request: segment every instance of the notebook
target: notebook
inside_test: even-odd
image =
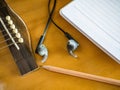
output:
[[[74,0],[60,10],[60,15],[64,18],[70,23],[78,30],[90,40],[101,49],[116,61],[120,64],[120,0],[85,0]]]

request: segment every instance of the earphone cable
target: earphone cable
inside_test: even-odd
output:
[[[49,19],[48,17],[47,23],[44,29],[43,33],[40,38],[35,51],[37,54],[39,50],[39,46],[42,45],[44,40],[49,26],[51,21],[51,18],[53,14],[55,8],[56,2],[55,0],[54,2],[54,6],[53,4],[52,10],[49,14]],[[49,0],[49,2],[50,2],[50,1]]]
[[[48,28],[50,24],[53,13],[56,5],[56,0],[54,2],[54,4],[50,13],[49,12],[49,17],[47,21],[47,23],[44,29],[42,36],[40,37],[39,44],[42,44],[46,35]]]
[[[50,10],[50,6],[51,0],[49,0],[48,5],[48,10],[49,16],[51,20],[51,21],[58,29],[59,30],[63,32],[66,37],[70,40],[70,39],[74,39],[76,41],[69,33],[64,31],[61,27],[56,24],[51,15],[51,11],[53,15],[53,11],[55,10],[56,4],[56,0],[54,0],[54,4],[52,10]]]
[[[56,4],[56,0],[54,2],[54,4],[50,13],[49,12],[49,17],[46,25],[44,30],[43,35],[45,36],[48,29],[48,27],[50,23],[52,17]]]
[[[65,34],[65,31],[60,27],[56,24],[52,18],[51,16],[51,20],[54,25]],[[49,0],[48,5],[48,10],[50,16],[50,6],[51,0]],[[55,11],[56,4],[56,0],[54,0],[54,6],[55,4],[54,9]]]

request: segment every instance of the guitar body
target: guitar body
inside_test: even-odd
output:
[[[21,34],[21,38],[25,39],[24,40],[24,43],[17,43],[19,47],[24,49],[19,51],[17,50],[15,45],[10,46],[6,48],[0,50],[0,90],[120,90],[120,87],[103,83],[98,82],[80,78],[75,77],[67,75],[55,73],[45,70],[41,68],[37,70],[35,72],[34,70],[38,67],[35,62],[37,61],[37,64],[41,64],[42,57],[36,54],[34,59],[33,51],[31,48],[31,43],[27,28],[19,16],[14,13],[11,9],[7,7],[9,11],[8,11],[16,27],[19,31]],[[64,6],[72,0],[57,0],[56,8],[53,17],[54,21],[62,28],[66,31],[70,33],[80,44],[80,47],[75,52],[78,56],[78,58],[74,58],[69,55],[66,48],[67,40],[61,32],[51,23],[45,39],[44,43],[48,49],[49,53],[49,55],[47,61],[43,64],[48,65],[55,66],[78,71],[96,75],[107,77],[115,79],[120,80],[120,65],[118,64],[98,48],[91,42],[74,28],[59,15],[59,10]],[[8,5],[18,14],[19,14],[26,23],[29,29],[30,35],[31,35],[32,45],[33,49],[35,50],[40,37],[42,34],[48,18],[48,0],[6,0],[7,4]],[[27,69],[29,65],[30,67],[32,62],[33,69],[29,69],[25,74],[20,75],[20,68],[18,64],[17,60],[23,62],[21,63],[27,62]],[[0,46],[1,47],[8,45],[11,42],[7,42],[1,45]],[[0,41],[6,40],[7,37],[2,37],[4,38],[0,38]],[[27,73],[33,70],[34,72],[28,74]],[[4,33],[1,33],[0,36],[3,36]],[[17,42],[17,38],[15,38],[16,42]],[[20,58],[16,58],[18,57],[22,57],[22,59]],[[31,62],[25,60],[28,60],[28,58]],[[4,0],[0,0],[0,2],[2,1]]]
[[[18,67],[19,70],[22,75],[27,73],[37,68],[37,64],[36,64],[32,49],[31,44],[30,36],[26,26],[20,17],[9,7],[5,1],[6,0],[1,0],[0,3],[0,27],[2,35],[6,42],[6,46],[1,46],[0,48],[1,52],[4,48],[4,47],[8,47],[13,57],[15,62]],[[1,44],[3,44],[2,42]]]

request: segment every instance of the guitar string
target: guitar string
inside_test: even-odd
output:
[[[7,34],[3,34],[5,35],[1,35],[0,38],[0,39],[5,37],[9,35]],[[16,33],[11,33],[11,35],[14,34]]]
[[[5,46],[0,47],[0,50],[4,49],[10,46],[14,45],[14,43],[9,43],[11,44],[8,44]],[[0,40],[0,45],[12,39],[10,37],[5,40],[1,41]],[[6,34],[8,33],[5,34],[0,36],[0,39],[10,35]],[[0,30],[0,33],[6,32],[4,31],[6,30],[2,30],[1,32]],[[16,33],[10,33],[11,35]],[[13,37],[14,39],[18,37]],[[17,42],[16,41],[16,43],[17,43]]]
[[[14,45],[14,43],[11,43],[7,45],[2,47],[1,49],[0,47],[0,50],[2,50],[10,46]],[[18,44],[20,42],[15,42]]]
[[[11,43],[4,46],[0,47],[0,50],[4,49],[15,44],[14,43]],[[9,41],[9,40],[12,40],[9,38],[3,41],[3,43]],[[18,44],[19,42],[14,42]],[[13,37],[13,38],[17,38],[17,37]],[[1,41],[0,44],[1,44]],[[10,39],[8,40],[8,39]]]
[[[14,45],[14,43],[9,43],[11,44],[8,44],[5,46],[0,47],[0,50],[4,49],[10,46]],[[0,45],[12,39],[10,37],[5,40],[1,41],[0,40]],[[6,34],[8,33],[5,34],[0,36],[0,39],[10,35]],[[0,30],[1,35],[3,32],[7,32],[4,30]],[[10,32],[11,35],[16,34],[12,32],[13,33]],[[18,37],[13,37],[14,39]],[[15,42],[18,43],[20,42]]]
[[[0,47],[0,50],[4,49],[10,46],[14,45],[14,43],[9,43],[11,44],[8,44],[4,46]],[[7,39],[0,42],[0,44],[2,44],[12,39],[8,38]],[[2,38],[6,36],[10,36],[7,34],[3,35],[0,37],[1,38]],[[18,37],[13,37],[14,39]],[[13,34],[15,33],[10,33]],[[20,42],[15,42],[18,43]],[[5,31],[5,30],[4,29],[4,31]]]
[[[2,34],[3,32],[7,32],[5,30],[1,30],[0,28],[0,34]],[[12,29],[9,29],[9,31],[12,31]]]
[[[11,44],[8,44],[4,46],[0,47],[0,50],[4,49],[10,46],[14,45],[14,43],[9,43]],[[4,43],[12,39],[9,38],[5,40],[1,42],[0,43],[0,44]],[[14,39],[18,37],[13,37]],[[15,42],[18,44],[20,42]]]
[[[0,36],[0,39],[10,35],[6,34],[8,33],[5,34]],[[4,31],[5,33],[5,30],[0,30],[1,35]],[[4,41],[0,41],[0,43],[3,42],[7,41],[5,39]],[[11,35],[16,34],[12,32],[13,33],[10,32]],[[6,38],[9,39],[11,38]],[[13,38],[15,38],[14,36]]]
[[[5,30],[1,30],[0,33],[6,32],[5,31]]]
[[[8,36],[8,34],[6,32],[5,34],[0,36],[0,38],[2,38],[6,36]],[[10,32],[11,35],[16,34],[14,32]],[[5,31],[5,30],[4,29],[4,31]],[[1,34],[2,34],[2,33],[1,32]]]
[[[4,22],[0,16],[0,21],[4,29],[7,33],[11,39],[12,43],[13,42],[15,46],[19,51],[19,47],[13,38],[13,37],[10,33],[8,28],[6,26]],[[12,27],[13,29],[13,26]]]
[[[10,40],[12,39],[8,38],[6,40],[0,41],[0,45],[1,44]],[[14,39],[18,37],[13,37]]]
[[[2,41],[1,40],[0,44],[5,43],[5,42],[10,40],[10,38],[7,39]]]
[[[11,40],[11,38],[9,37],[8,38],[2,41],[0,41],[0,43],[1,46],[0,49],[1,50],[13,45],[15,44],[13,42],[4,46],[1,45],[1,43],[2,44],[6,42]],[[4,34],[0,36],[0,40],[1,39],[5,37],[10,36],[7,34],[6,30],[0,30],[0,34]],[[14,38],[12,34],[16,34],[12,32],[13,33],[9,32],[11,36],[13,39],[18,38],[14,36]],[[19,43],[17,42],[14,40],[16,44]],[[10,32],[12,29],[9,29]],[[6,32],[5,33],[5,34],[2,33]]]

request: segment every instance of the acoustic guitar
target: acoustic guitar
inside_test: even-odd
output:
[[[37,68],[38,67],[35,61],[35,57],[34,57],[32,49],[31,44],[30,36],[27,28],[25,24],[21,18],[9,7],[5,1],[6,0],[0,0],[0,35],[1,33],[0,38],[0,51],[1,51],[6,48],[8,47],[13,57],[15,62],[18,67],[19,71],[20,71],[21,75],[25,74]]]

